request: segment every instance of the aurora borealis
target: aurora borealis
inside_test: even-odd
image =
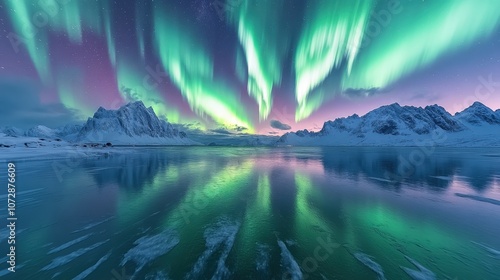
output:
[[[393,102],[421,106],[437,103],[454,112],[479,98],[473,94],[483,80],[500,81],[500,0],[363,0],[355,1],[333,0],[223,0],[149,1],[6,0],[0,3],[0,54],[0,102],[9,108],[0,113],[1,125],[11,125],[7,116],[13,110],[34,112],[32,116],[24,118],[16,125],[56,125],[68,120],[80,121],[92,114],[98,107],[115,108],[129,101],[140,100],[173,123],[188,124],[203,130],[222,128],[235,132],[258,133],[282,132],[269,124],[277,121],[292,129],[318,129],[326,120],[355,113],[362,114],[373,108]],[[480,101],[493,108],[500,108],[500,87],[490,87],[492,94]]]

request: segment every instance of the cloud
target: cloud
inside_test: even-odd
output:
[[[44,125],[48,127],[54,128],[68,124],[79,122],[78,112],[68,109],[62,103],[42,104],[40,101],[40,94],[41,90],[40,85],[24,80],[10,80],[0,79],[0,126],[12,126],[22,128],[27,128],[39,125]]]
[[[227,125],[225,126],[221,126],[217,128],[208,130],[211,132],[222,134],[247,134],[244,132],[248,130],[248,128],[242,126],[236,125]]]
[[[223,126],[213,129],[211,129],[208,131],[220,134],[245,134],[245,131],[249,129],[248,128],[241,126],[235,125],[231,125],[233,126]]]
[[[355,97],[353,98],[360,97],[367,97],[375,95],[381,93],[388,92],[388,90],[383,90],[379,88],[356,88],[358,89],[353,88],[349,88],[345,90],[344,89],[343,95],[349,97]]]
[[[424,90],[419,90],[414,92],[406,101],[411,101],[422,100],[428,102],[433,102],[438,100],[439,98],[439,96],[433,92],[429,90]]]
[[[291,128],[291,126],[287,124],[285,124],[277,120],[271,120],[270,123],[271,127],[276,128],[274,129],[285,130],[290,130]]]
[[[177,129],[185,132],[190,136],[212,136],[216,134],[220,135],[229,136],[237,136],[246,135],[245,131],[249,129],[248,128],[236,125],[222,126],[216,127],[211,129],[207,128],[201,123],[198,121],[188,123],[171,123],[172,126]]]
[[[226,134],[230,135],[231,134],[235,134],[231,132],[224,128],[218,128],[216,129],[211,129],[210,131],[215,133],[222,134]]]
[[[125,100],[128,102],[139,101],[146,101],[149,103],[153,103],[159,105],[165,104],[164,103],[161,99],[148,96],[144,94],[141,94],[137,91],[131,88],[130,88],[123,86],[120,89],[123,95]]]
[[[136,92],[138,91],[133,90],[133,89],[122,86],[120,89],[120,90],[124,96],[124,99],[130,102],[131,101],[141,100],[140,99],[141,96]]]
[[[171,123],[171,124],[174,128],[180,130],[178,131],[183,131],[187,133],[204,133],[203,129],[203,125],[199,122],[193,122],[189,123]]]
[[[248,130],[248,128],[241,126],[237,126],[236,124],[233,128],[233,130],[237,131],[238,132],[242,132]]]

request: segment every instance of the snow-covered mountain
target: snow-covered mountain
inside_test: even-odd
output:
[[[61,128],[53,129],[40,125],[36,126],[25,131],[12,127],[7,127],[0,130],[2,137],[19,138],[35,138],[62,141],[72,143],[96,143],[103,144],[110,143],[114,145],[197,145],[198,143],[189,139],[185,132],[180,131],[167,122],[158,118],[154,111],[151,107],[147,108],[140,100],[126,105],[116,110],[107,110],[101,107],[83,125],[67,125]],[[13,139],[4,139],[6,143]],[[18,139],[17,143],[23,139]]]
[[[479,126],[483,126],[488,124],[493,125],[500,125],[500,116],[499,114],[500,110],[494,111],[483,104],[479,102],[475,102],[475,103],[463,111],[455,115],[458,119],[467,125]]]
[[[5,127],[1,129],[0,128],[0,133],[2,133],[6,136],[11,137],[17,137],[24,136],[24,131],[18,128],[14,127]]]
[[[321,146],[417,146],[421,145],[444,146],[500,146],[500,109],[495,112],[481,103],[477,102],[465,110],[453,116],[442,107],[435,105],[425,107],[401,106],[396,103],[378,108],[361,117],[357,115],[325,122],[322,129],[318,132],[310,132],[305,130],[287,133],[278,140],[278,145]]]
[[[56,131],[47,127],[42,125],[38,125],[25,131],[24,134],[24,136],[29,137],[48,138],[56,138]]]
[[[55,130],[55,134],[60,137],[66,138],[69,135],[73,135],[78,134],[83,127],[83,124],[69,124]]]
[[[79,132],[83,126],[81,125],[66,125],[65,127],[54,129],[52,129],[42,125],[37,125],[37,126],[24,130],[14,127],[8,127],[0,128],[0,133],[4,133],[4,136],[21,138],[25,137],[36,138],[44,138],[53,139],[62,138],[65,136]]]
[[[140,100],[126,105],[116,110],[107,110],[101,107],[96,111],[93,117],[89,118],[81,128],[77,127],[66,127],[58,133],[70,142],[110,143],[124,145],[192,145],[197,143],[187,138],[186,134],[176,129],[169,123],[158,118],[154,111],[151,107],[147,108]]]

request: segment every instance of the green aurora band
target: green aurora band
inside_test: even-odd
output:
[[[26,0],[10,1],[5,3],[14,11],[12,17],[16,33],[25,44],[31,59],[41,79],[45,85],[55,88],[62,104],[67,108],[78,111],[82,120],[93,113],[91,106],[87,106],[82,95],[75,94],[75,89],[83,88],[85,84],[83,78],[84,72],[76,66],[56,67],[56,75],[52,77],[52,69],[48,57],[49,50],[47,36],[51,30],[67,35],[71,44],[82,44],[83,30],[86,29],[105,37],[107,43],[109,60],[116,72],[117,86],[124,100],[129,101],[141,100],[148,106],[152,106],[155,112],[173,122],[180,122],[179,112],[176,108],[169,107],[160,93],[153,90],[149,91],[144,87],[142,79],[146,72],[141,75],[136,69],[141,69],[139,65],[129,66],[133,64],[126,61],[118,61],[113,33],[110,2],[104,1],[91,2],[44,0],[35,5],[31,1]],[[45,18],[49,20],[43,25],[33,20],[35,14],[40,20]],[[141,55],[145,51],[141,49]],[[139,37],[143,42],[143,37]],[[64,67],[64,71],[59,69]]]
[[[166,70],[174,84],[178,87],[194,112],[203,117],[207,115],[215,121],[220,124],[231,126],[235,125],[247,128],[249,133],[253,131],[253,127],[246,113],[245,107],[241,104],[235,92],[214,77],[213,72],[213,63],[210,57],[201,46],[203,46],[188,29],[186,24],[182,24],[177,20],[172,20],[175,15],[167,15],[160,12],[156,11],[154,16],[155,38],[156,48],[161,61],[165,70]]]
[[[136,26],[135,24],[137,41],[140,56],[143,61],[145,60],[145,33],[145,26],[146,20],[143,16],[147,13],[146,12],[145,2],[141,1],[140,1],[136,3],[136,13],[135,17],[136,21]]]
[[[271,1],[263,0],[240,0],[237,5],[229,3],[227,5],[233,22],[236,27],[241,45],[245,51],[248,74],[247,91],[257,102],[259,106],[259,116],[260,120],[266,120],[271,111],[273,101],[272,95],[273,85],[281,83],[283,62],[286,56],[288,48],[289,36],[284,19],[285,2],[282,0],[275,0]]]
[[[372,42],[361,52],[353,66],[351,73],[346,70],[343,80],[342,89],[354,88],[359,89],[384,88],[413,72],[428,66],[442,56],[469,46],[476,40],[490,35],[498,24],[500,20],[500,1],[494,0],[477,1],[473,0],[442,0],[438,1],[425,1],[425,3],[402,1],[402,15],[393,15],[390,22],[378,36],[374,36]]]
[[[358,53],[363,37],[363,31],[369,18],[372,6],[372,0],[348,1],[333,1],[315,0],[310,2],[310,6],[306,13],[306,21],[299,40],[295,56],[296,90],[296,98],[298,106],[295,117],[296,121],[302,120],[320,106],[321,102],[308,102],[308,95],[326,79],[334,68],[338,68],[346,59],[348,73]]]
[[[45,83],[49,82],[51,79],[51,73],[48,55],[49,50],[48,47],[48,42],[46,34],[40,31],[37,27],[32,24],[32,16],[35,12],[27,0],[21,1],[6,1],[5,4],[7,8],[15,12],[9,14],[14,28],[15,34],[9,34],[8,37],[13,45],[17,45],[21,42],[24,43],[25,47],[34,66],[41,80]]]
[[[6,1],[5,3],[9,9],[13,11],[10,15],[16,34],[16,38],[26,45],[29,56],[43,83],[48,84],[52,83],[51,67],[49,59],[49,46],[48,37],[50,30],[67,35],[71,43],[76,44],[82,44],[83,30],[84,27],[99,33],[101,24],[100,17],[95,17],[96,11],[100,11],[101,2],[64,1],[46,0],[36,2],[28,0],[18,0],[14,1]]]
[[[104,10],[109,12],[103,12],[104,24],[104,31],[106,39],[108,50],[108,54],[110,62],[113,67],[116,67],[116,62],[117,58],[116,51],[115,43],[114,43],[112,35],[111,18],[110,10],[108,6],[107,4]]]
[[[95,109],[87,105],[87,102],[85,102],[85,96],[80,94],[74,94],[75,89],[84,88],[85,84],[83,72],[79,67],[74,66],[64,67],[64,69],[58,69],[55,73],[54,78],[56,81],[57,92],[61,103],[67,108],[73,110],[78,113],[78,117],[83,120],[87,119],[89,115],[90,116],[94,114]]]

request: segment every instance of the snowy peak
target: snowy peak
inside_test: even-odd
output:
[[[24,136],[30,137],[47,138],[54,138],[55,136],[55,132],[54,130],[42,125],[37,125],[39,126],[36,126],[27,130],[24,134]]]
[[[476,108],[474,109],[485,110],[490,110],[491,112],[491,109],[482,103],[478,101],[475,101],[472,105],[465,109],[465,110],[469,109],[473,109]]]
[[[372,111],[361,117],[355,115],[345,118],[340,118],[333,121],[326,122],[320,132],[324,134],[333,130],[349,132],[358,135],[371,132],[383,135],[392,135],[427,134],[438,128],[447,131],[460,131],[464,129],[462,125],[453,119],[453,116],[447,112],[444,108],[437,105],[428,106],[424,108],[409,106],[401,106],[397,103],[383,106]]]
[[[93,118],[89,118],[87,122],[82,129],[82,132],[91,131],[96,129],[101,130],[111,129],[112,132],[115,132],[130,136],[137,136],[146,135],[156,137],[164,137],[179,136],[170,124],[158,118],[151,107],[146,108],[142,101],[132,102],[116,110],[107,110],[101,107],[94,114]]]
[[[78,133],[75,140],[81,142],[110,142],[114,144],[186,144],[194,144],[194,142],[186,138],[186,134],[176,129],[169,123],[158,118],[154,111],[151,107],[148,108],[140,101],[127,104],[116,110],[108,110],[101,107],[97,110],[92,118],[89,118]]]
[[[6,135],[6,136],[13,137],[19,137],[24,136],[24,131],[15,127],[9,127],[11,126],[7,127],[6,127],[0,130],[0,132]]]
[[[13,127],[6,127],[2,129],[0,129],[0,132],[4,134],[9,137],[22,137],[45,138],[52,138],[56,137],[57,131],[42,125],[39,125],[32,128],[25,130],[20,129]]]
[[[451,114],[447,112],[444,108],[435,104],[436,105],[427,106],[423,109],[429,117],[431,121],[435,123],[437,127],[438,127],[446,131],[460,131],[464,129],[463,125],[456,121]]]
[[[469,124],[475,125],[492,124],[500,124],[500,117],[498,113],[493,111],[493,110],[483,104],[479,102],[474,102],[472,105],[461,112],[455,115],[458,119]]]

